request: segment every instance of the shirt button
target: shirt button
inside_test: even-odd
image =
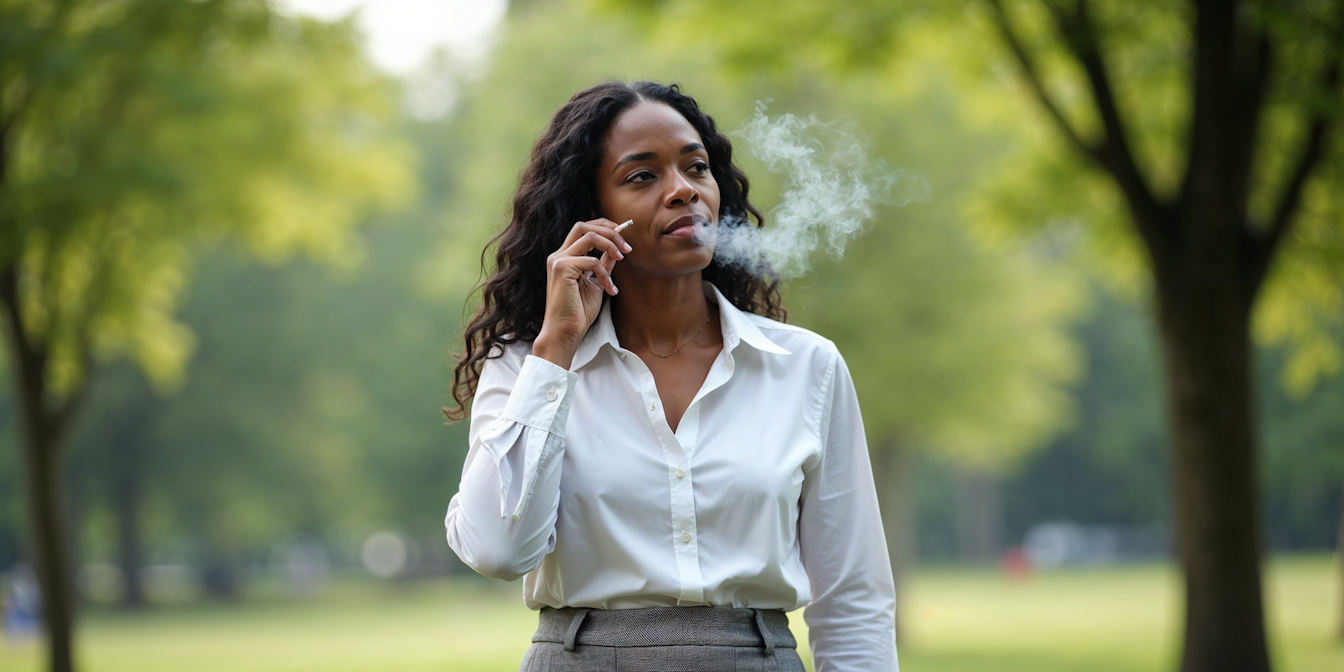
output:
[[[627,354],[623,352],[621,353],[619,353],[619,355],[620,359],[624,360],[627,358]]]
[[[656,411],[656,404],[651,404],[650,406],[650,410],[652,411]]]
[[[675,470],[675,474],[679,479],[684,477],[685,475],[685,470],[682,468],[678,468]]]
[[[687,532],[683,532],[681,535],[681,540],[684,542],[689,542],[691,539],[691,535]]]
[[[552,402],[557,399],[557,395],[556,390],[552,389],[547,391],[546,395],[546,399]]]

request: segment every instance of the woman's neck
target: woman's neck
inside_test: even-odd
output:
[[[710,316],[710,300],[704,295],[701,273],[697,271],[683,276],[668,278],[623,277],[619,285],[620,293],[612,299],[612,319],[617,336],[622,344],[657,352],[669,352],[683,346],[703,329]]]

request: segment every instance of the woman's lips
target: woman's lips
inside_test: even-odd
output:
[[[703,218],[695,215],[685,215],[678,218],[672,222],[669,229],[665,231],[663,235],[684,239],[691,239],[695,237],[696,227],[700,223],[704,222]]]

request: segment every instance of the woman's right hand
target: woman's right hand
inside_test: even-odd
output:
[[[545,313],[541,330],[533,344],[533,355],[546,359],[565,369],[569,368],[579,343],[600,312],[603,292],[615,295],[618,291],[611,278],[611,270],[632,248],[615,229],[617,224],[604,218],[575,224],[559,249],[547,258],[547,287]],[[602,251],[601,258],[587,255],[592,250]]]

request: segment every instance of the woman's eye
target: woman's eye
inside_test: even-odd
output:
[[[696,174],[704,174],[708,172],[709,168],[708,164],[701,162],[697,162],[688,169]]]
[[[653,174],[646,171],[641,171],[634,174],[627,178],[626,183],[638,183],[646,181],[653,178]]]

